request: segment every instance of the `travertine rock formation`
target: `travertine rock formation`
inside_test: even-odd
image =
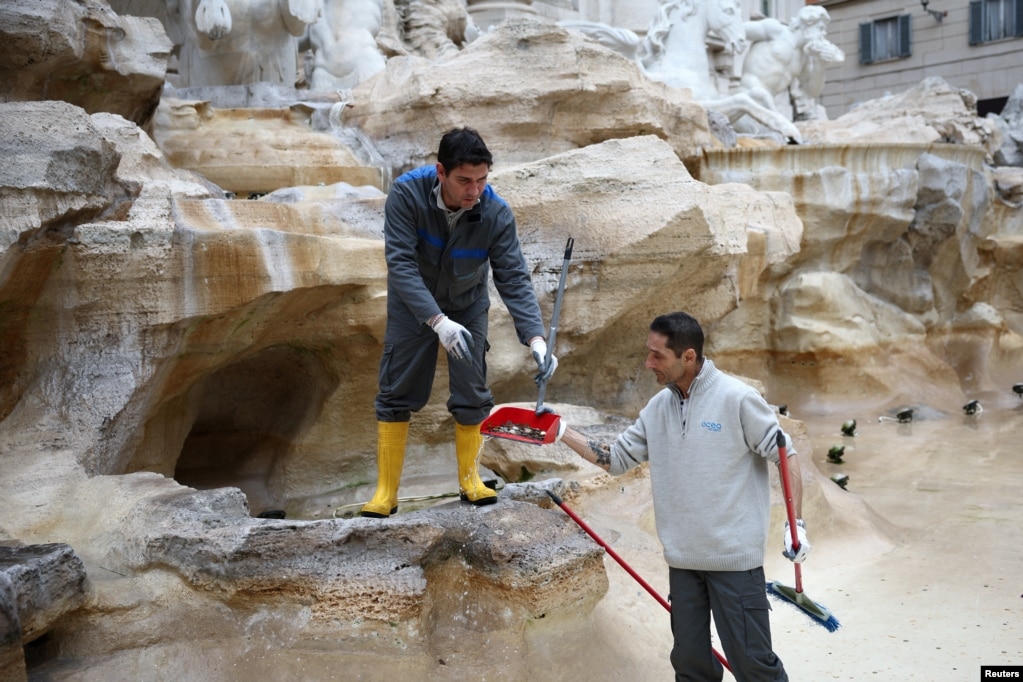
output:
[[[962,390],[972,394],[992,389],[1003,375],[1019,365],[1022,330],[1013,323],[1015,303],[980,315],[968,311],[991,295],[1002,301],[1016,300],[1015,289],[1003,276],[1001,262],[1016,260],[1020,211],[993,193],[982,164],[987,152],[980,146],[891,144],[815,146],[786,150],[759,149],[707,151],[698,176],[706,182],[742,182],[765,191],[780,191],[793,198],[804,226],[799,252],[778,270],[777,287],[765,281],[760,302],[748,301],[723,321],[713,348],[733,369],[758,377],[764,376],[765,360],[775,368],[767,387],[786,396],[812,385],[826,390],[841,386],[845,399],[925,393],[927,383],[945,384],[952,368]],[[975,342],[950,344],[946,338],[959,338],[966,323]],[[904,379],[901,369],[919,381]],[[975,336],[979,324],[987,331]]]
[[[11,681],[27,679],[23,647],[48,632],[68,614],[80,608],[86,600],[86,572],[82,561],[67,544],[46,544],[29,546],[0,546],[0,678]]]
[[[290,105],[277,108],[230,108],[213,106],[209,101],[168,97],[162,100],[156,114],[154,138],[169,161],[174,167],[196,170],[223,189],[244,198],[252,194],[267,193],[283,187],[344,183],[357,187],[366,186],[376,187],[383,193],[391,179],[389,169],[379,165],[368,164],[358,157],[342,136],[327,127],[321,130],[314,129],[314,121],[325,106],[317,108],[299,100]]]
[[[807,121],[797,124],[807,144],[843,144],[869,141],[874,144],[927,143],[941,142],[963,145],[980,145],[991,155],[1002,145],[997,127],[990,120],[977,118],[976,97],[972,93],[952,87],[941,78],[933,77],[924,80],[915,87],[903,92],[862,103],[833,121]]]
[[[150,119],[159,101],[172,45],[158,19],[117,15],[104,0],[6,0],[0,7],[0,101],[61,100],[80,106],[90,113],[107,112],[118,114],[140,125],[145,125]]]
[[[397,667],[387,661],[398,653],[408,674],[424,680],[442,657],[453,671],[472,664],[471,651],[491,637],[521,644],[526,624],[551,637],[542,619],[573,609],[588,609],[608,589],[599,550],[554,512],[507,498],[499,505],[469,512],[457,503],[381,521],[367,519],[311,521],[251,519],[244,496],[232,487],[200,492],[151,473],[124,476],[96,476],[76,488],[66,499],[67,511],[59,521],[96,575],[91,607],[61,619],[52,632],[62,643],[62,657],[97,676],[113,669],[109,659],[120,660],[121,671],[142,653],[131,651],[146,639],[163,648],[194,645],[196,626],[207,628],[229,658],[241,655],[252,630],[289,646],[351,650],[355,670],[375,669],[377,675]],[[148,583],[162,596],[163,606],[150,609],[133,590]],[[181,661],[174,674],[202,678],[202,661]],[[456,650],[444,643],[447,637],[460,641]]]
[[[994,124],[999,130],[1002,142],[1001,147],[995,151],[994,158],[995,163],[1002,166],[1008,166],[1023,167],[1023,84],[1019,84],[1004,106],[1000,115],[989,114],[986,119]]]
[[[1018,176],[984,166],[995,138],[957,94],[929,82],[926,107],[907,95],[895,126],[891,108],[859,122],[801,124],[809,136],[842,144],[717,150],[704,112],[683,93],[644,81],[632,63],[549,24],[518,22],[498,27],[439,68],[415,57],[392,58],[384,72],[355,88],[355,107],[341,119],[374,154],[346,156],[332,141],[303,156],[303,144],[329,132],[315,123],[320,101],[227,113],[208,98],[167,100],[151,136],[123,113],[91,112],[65,100],[0,103],[0,482],[4,503],[0,535],[5,544],[66,542],[83,558],[89,578],[87,604],[50,627],[59,649],[98,679],[118,670],[147,670],[168,657],[187,661],[177,675],[197,678],[220,657],[246,677],[300,650],[318,672],[344,653],[352,677],[384,666],[400,679],[466,676],[479,646],[514,659],[511,677],[526,680],[588,628],[588,616],[605,585],[596,549],[542,508],[542,491],[506,489],[499,505],[484,512],[455,504],[379,522],[331,517],[365,498],[374,473],[373,407],[387,293],[381,234],[384,185],[392,172],[431,160],[439,134],[452,125],[474,124],[491,143],[498,161],[489,179],[514,208],[545,316],[549,318],[566,237],[577,240],[558,337],[559,370],[546,398],[584,425],[613,431],[657,389],[643,365],[645,328],[654,314],[681,307],[696,314],[711,332],[708,353],[724,368],[762,383],[772,403],[810,404],[827,396],[882,403],[907,396],[974,395],[997,389],[1023,352],[1023,303],[1019,296],[1021,213]],[[440,389],[414,422],[402,495],[425,496],[455,487],[452,427]],[[527,350],[513,342],[507,313],[494,303],[489,376],[499,402],[534,399]],[[514,454],[491,442],[483,458],[508,479],[556,471],[567,478],[593,474],[553,449]],[[808,458],[804,464],[809,509],[823,519],[832,504]],[[44,73],[30,70],[13,100],[32,100]],[[910,144],[865,144],[885,127]],[[288,521],[252,519],[270,507],[287,508]],[[227,191],[271,192],[260,200],[229,200]],[[604,660],[596,655],[580,678],[593,679]],[[132,110],[146,110],[147,95],[135,92]],[[344,162],[353,176],[328,175]]]
[[[541,21],[509,22],[473,42],[439,68],[427,59],[409,56],[390,59],[384,72],[353,89],[356,105],[345,117],[345,122],[363,131],[375,142],[382,155],[400,170],[431,161],[441,132],[457,125],[472,125],[482,133],[500,165],[535,160],[613,138],[653,134],[665,139],[680,156],[691,157],[702,147],[713,145],[705,112],[686,92],[645,79],[634,63],[580,35]]]

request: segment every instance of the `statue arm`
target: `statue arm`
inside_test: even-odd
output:
[[[778,36],[780,29],[788,30],[785,26],[776,20],[768,18],[764,19],[744,22],[744,26],[747,40],[751,42],[765,41],[770,40]]]

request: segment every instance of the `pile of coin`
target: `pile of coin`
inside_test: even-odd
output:
[[[522,437],[532,440],[541,441],[545,440],[546,432],[540,429],[521,424],[517,424],[509,420],[503,424],[490,429],[491,433],[496,433],[505,434]]]

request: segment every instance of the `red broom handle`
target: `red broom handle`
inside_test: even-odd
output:
[[[780,477],[785,500],[786,511],[788,519],[793,551],[797,553],[800,546],[798,538],[797,526],[788,468],[786,440],[783,432],[779,429],[776,438],[779,456]],[[803,593],[800,563],[794,563],[795,573],[795,589],[796,593]]]
[[[595,541],[652,596],[670,613],[671,609],[670,602],[665,599],[634,570],[595,532],[590,528],[586,522],[567,506],[559,496],[549,490],[545,491],[559,507],[571,518]],[[725,669],[732,671],[725,657],[712,647],[712,652]]]

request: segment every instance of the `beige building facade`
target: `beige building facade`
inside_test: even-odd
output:
[[[845,51],[846,62],[828,69],[825,89],[820,101],[831,119],[842,115],[858,103],[908,89],[928,77],[941,77],[954,87],[966,89],[977,95],[979,113],[1000,112],[1005,100],[1023,80],[1023,0],[929,0],[926,5],[920,0],[826,0],[818,4],[826,8],[831,18],[827,37]]]

